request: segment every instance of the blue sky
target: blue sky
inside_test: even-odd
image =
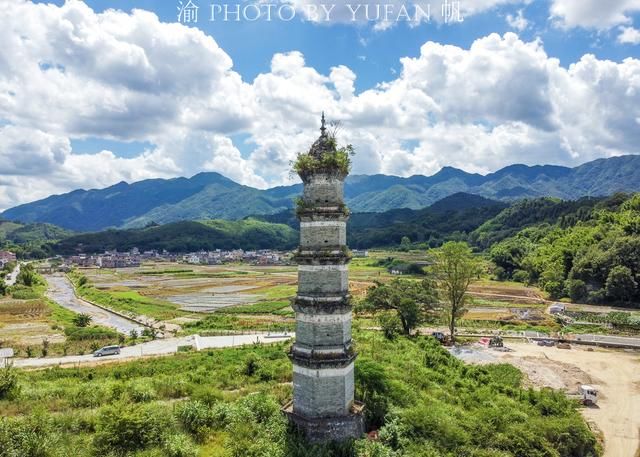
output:
[[[435,21],[415,27],[402,22],[384,31],[374,30],[374,23],[353,25],[347,24],[325,25],[303,20],[301,14],[291,22],[274,21],[238,22],[211,21],[209,17],[210,4],[231,2],[193,0],[200,9],[199,22],[188,24],[197,27],[214,38],[233,60],[235,69],[249,82],[260,73],[268,71],[272,56],[276,53],[297,50],[304,54],[309,65],[324,73],[328,72],[331,67],[340,64],[347,65],[357,73],[356,90],[364,90],[395,77],[391,70],[400,71],[399,58],[407,56],[416,56],[424,42],[433,41],[467,48],[477,39],[494,32],[502,34],[513,30],[505,18],[510,14],[516,17],[520,10],[530,24],[525,30],[519,31],[520,38],[527,40],[541,38],[548,54],[559,59],[563,66],[567,66],[589,52],[601,59],[621,60],[629,56],[640,57],[640,47],[636,44],[622,44],[616,41],[619,31],[615,28],[606,29],[553,27],[550,22],[550,1],[542,0],[501,5],[479,14],[468,15],[462,24],[439,24]],[[87,0],[87,4],[97,12],[112,8],[127,11],[137,8],[152,11],[164,22],[177,22],[177,1],[139,0]],[[631,22],[640,28],[640,14],[628,13]],[[434,12],[442,2],[430,0]],[[60,5],[65,2],[59,0],[52,3]],[[468,2],[462,1],[461,6]]]
[[[289,162],[315,139],[320,111],[343,123],[339,138],[357,148],[354,173],[431,174],[448,165],[483,174],[513,163],[577,165],[599,157],[640,153],[640,0],[461,0],[465,21],[446,25],[436,17],[442,1],[431,0],[432,22],[418,24],[345,21],[335,14],[330,22],[321,24],[305,19],[303,9],[319,0],[290,0],[298,13],[293,21],[209,21],[211,0],[192,0],[200,7],[198,23],[180,24],[177,17],[178,1],[114,0],[35,2],[18,0],[0,5],[0,181],[0,209],[59,192],[155,177],[189,176],[201,171],[216,171],[244,184],[261,187],[290,183]],[[403,4],[411,11],[413,3],[390,0],[396,9]],[[344,10],[345,0],[334,2]]]

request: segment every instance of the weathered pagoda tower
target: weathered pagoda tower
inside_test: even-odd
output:
[[[354,402],[354,362],[356,355],[352,348],[351,324],[352,319],[350,298],[348,288],[348,264],[350,257],[346,244],[346,225],[348,214],[343,195],[344,181],[349,171],[349,153],[337,149],[335,138],[327,133],[323,113],[320,137],[315,141],[308,153],[299,155],[295,168],[304,183],[303,197],[298,202],[297,214],[300,221],[300,246],[295,258],[298,265],[298,292],[293,304],[296,315],[296,340],[291,351],[293,366],[293,401],[284,408],[290,419],[312,442],[337,441],[360,437],[364,433],[363,406]]]

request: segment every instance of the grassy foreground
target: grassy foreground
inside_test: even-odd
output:
[[[511,365],[467,366],[455,359],[428,337],[388,341],[373,332],[358,332],[357,396],[368,404],[367,419],[370,428],[379,428],[379,441],[361,440],[347,445],[312,448],[305,445],[289,430],[279,408],[291,395],[291,367],[284,344],[181,354],[170,357],[87,368],[53,369],[33,371],[4,370],[0,376],[0,443],[0,457],[19,456],[183,456],[276,457],[280,456],[439,457],[564,457],[600,455],[597,442],[576,409],[578,405],[551,390],[533,391],[520,388],[522,374]]]

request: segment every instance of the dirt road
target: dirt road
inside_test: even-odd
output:
[[[553,347],[541,347],[534,344],[522,343],[511,343],[507,345],[515,351],[508,353],[492,352],[499,360],[513,364],[525,372],[533,384],[558,388],[564,388],[569,392],[575,392],[579,384],[591,384],[599,390],[598,406],[582,409],[584,416],[595,423],[605,436],[605,457],[635,457],[640,447],[640,353],[599,349],[589,351],[584,347],[575,347],[570,350],[564,350]]]

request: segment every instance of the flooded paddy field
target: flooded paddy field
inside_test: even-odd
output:
[[[191,265],[182,263],[148,262],[137,268],[109,269],[83,269],[82,273],[96,289],[122,300],[130,300],[133,307],[138,306],[140,314],[153,316],[162,321],[180,325],[203,319],[210,315],[209,323],[223,326],[223,315],[280,322],[284,320],[293,322],[294,314],[290,304],[297,290],[297,265],[265,266],[242,264],[206,265]],[[535,289],[516,283],[498,283],[482,279],[472,286],[469,313],[463,318],[470,326],[501,325],[511,322],[536,325],[543,321],[545,305],[539,293]],[[390,251],[370,251],[369,257],[353,259],[349,266],[350,292],[355,302],[365,298],[368,289],[378,281],[386,282],[398,277],[390,274],[380,261],[398,254]],[[403,253],[407,260],[424,261],[425,253]],[[422,280],[421,276],[403,276],[409,280]]]
[[[138,268],[98,270],[94,269],[87,269],[82,272],[97,289],[120,296],[129,292],[152,299],[172,304],[185,314],[193,312],[200,313],[210,313],[225,308],[246,305],[256,305],[277,302],[283,303],[281,307],[288,306],[288,302],[295,294],[297,278],[296,266],[211,265],[213,266],[160,263],[148,263]]]

